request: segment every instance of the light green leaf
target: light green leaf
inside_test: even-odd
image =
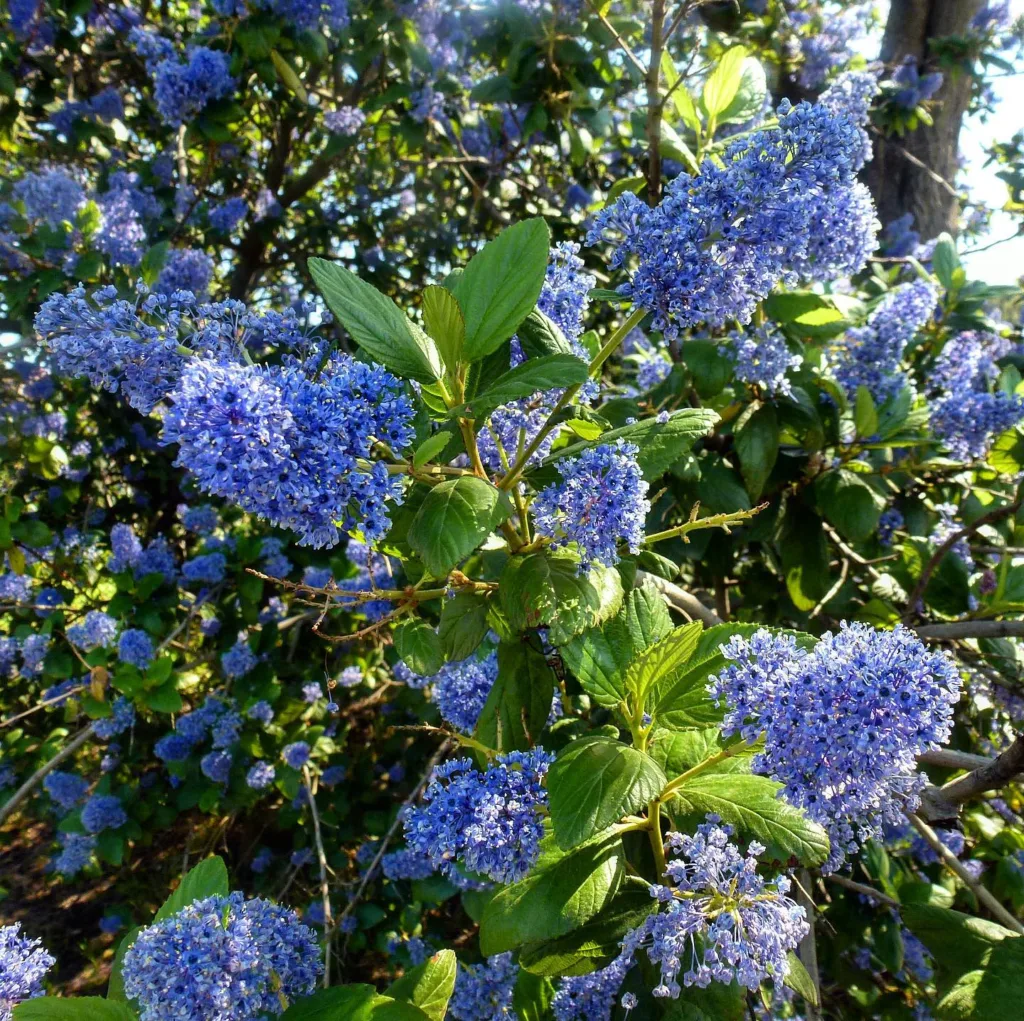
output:
[[[413,466],[419,468],[430,461],[444,450],[452,440],[452,433],[444,431],[439,431],[426,438],[416,449],[413,456]]]
[[[465,339],[465,322],[462,311],[455,296],[443,286],[431,285],[423,290],[421,306],[427,333],[434,341],[445,365],[452,371],[458,365],[462,356]]]
[[[747,52],[743,46],[736,46],[725,52],[705,84],[702,97],[703,105],[710,119],[716,119],[727,111],[736,97],[740,86],[743,67]]]
[[[435,578],[444,578],[462,560],[477,548],[498,525],[511,514],[511,505],[507,496],[486,480],[467,475],[435,485],[427,495],[409,528],[408,541],[413,550],[422,557],[425,565]]]
[[[507,228],[473,257],[452,287],[464,315],[466,328],[464,356],[467,361],[475,361],[489,354],[511,337],[536,304],[544,282],[549,254],[550,234],[543,219],[533,217]]]
[[[13,1018],[17,1021],[137,1021],[135,1013],[125,1001],[104,999],[99,997],[53,997],[46,996],[26,1000],[13,1007]]]
[[[302,104],[308,104],[308,94],[297,72],[290,62],[275,49],[270,52],[271,60],[278,75],[287,88],[291,91]]]
[[[293,1003],[281,1016],[281,1021],[428,1021],[428,1015],[412,1004],[379,994],[372,985],[355,984],[338,986],[322,989]]]
[[[679,788],[671,809],[702,816],[713,812],[746,834],[765,844],[773,855],[784,863],[793,858],[807,866],[820,865],[828,858],[829,841],[824,829],[777,795],[783,785],[762,776],[737,774],[699,773]]]
[[[626,671],[624,682],[627,702],[633,707],[645,706],[650,691],[672,685],[697,648],[703,625],[698,621],[677,628],[639,655]]]
[[[636,813],[660,792],[668,781],[656,762],[645,753],[609,737],[591,736],[574,741],[561,751],[549,769],[547,780],[550,812],[556,841],[564,849],[575,847],[624,817]]]
[[[173,915],[194,902],[213,896],[227,896],[230,891],[228,873],[223,859],[218,856],[211,856],[198,863],[187,873],[173,893],[167,898],[154,917],[154,922],[162,920]]]
[[[308,266],[314,281],[328,306],[359,346],[373,358],[402,377],[416,380],[422,383],[432,383],[442,376],[441,359],[434,342],[399,309],[392,300],[342,266],[319,258],[309,258]]]
[[[656,727],[651,742],[650,754],[668,776],[678,776],[723,750],[725,746],[718,726],[701,730],[667,731]],[[751,773],[751,758],[761,750],[761,746],[756,744],[743,747],[740,751],[706,769],[708,773]]]
[[[741,65],[740,80],[736,94],[731,102],[718,118],[719,124],[734,123],[743,123],[760,116],[763,110],[767,91],[767,82],[764,68],[758,60],[752,57],[746,57]]]
[[[394,999],[410,1003],[416,1006],[432,1021],[444,1021],[448,1004],[454,989],[457,970],[457,962],[454,951],[447,949],[439,952],[417,967],[409,971],[388,988],[387,994]]]
[[[859,385],[856,392],[854,408],[854,419],[857,437],[868,438],[878,433],[879,423],[878,412],[871,393],[866,386]]]
[[[555,939],[575,930],[599,913],[616,896],[624,875],[621,842],[617,837],[600,836],[568,852],[561,851],[550,836],[541,843],[541,855],[534,869],[527,878],[498,890],[486,907],[480,923],[479,941],[481,952],[488,956],[512,950],[524,945]]]
[[[818,1005],[818,993],[814,983],[804,964],[794,952],[790,951],[787,957],[789,968],[785,978],[785,985],[793,990],[814,1006]]]
[[[961,264],[954,240],[948,233],[943,232],[937,238],[932,257],[932,267],[935,274],[945,289],[949,290],[953,289],[955,281],[954,274]]]

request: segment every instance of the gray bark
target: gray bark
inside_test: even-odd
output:
[[[880,56],[891,72],[907,55],[914,56],[922,73],[941,69],[946,79],[934,99],[932,128],[924,125],[902,138],[883,139],[875,136],[875,157],[866,170],[867,182],[873,194],[883,225],[910,211],[923,241],[945,231],[955,234],[960,205],[943,181],[952,183],[956,174],[961,124],[970,100],[971,76],[963,69],[940,68],[930,48],[930,40],[962,35],[981,5],[981,0],[892,0]]]

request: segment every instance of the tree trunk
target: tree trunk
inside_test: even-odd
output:
[[[981,0],[892,0],[879,58],[892,70],[908,55],[915,58],[921,71],[943,70],[944,82],[934,99],[932,128],[924,125],[902,138],[874,138],[875,157],[866,169],[867,182],[875,198],[880,221],[885,224],[908,212],[914,214],[915,228],[926,241],[943,231],[956,232],[959,202],[951,187],[957,171],[959,130],[970,99],[971,77],[964,68],[939,67],[929,48],[931,40],[964,34],[968,24],[981,6]]]

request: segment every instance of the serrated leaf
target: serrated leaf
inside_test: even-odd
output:
[[[431,676],[437,673],[444,664],[444,654],[440,639],[434,629],[422,619],[403,620],[391,630],[396,651],[403,662],[416,673],[422,676]]]
[[[315,283],[330,309],[360,347],[376,360],[399,375],[423,383],[432,383],[442,376],[440,355],[433,341],[397,307],[393,301],[343,266],[318,258],[309,258],[308,267]]]
[[[823,828],[806,817],[802,811],[794,807],[777,795],[783,785],[762,776],[737,774],[699,773],[678,789],[672,806],[673,810],[702,815],[714,813],[746,834],[760,841],[784,862],[791,857],[808,866],[820,865],[827,859],[829,852],[829,839]]]
[[[857,437],[869,438],[875,435],[879,429],[879,416],[870,390],[863,385],[859,385],[856,392],[854,407],[854,419]]]
[[[734,123],[744,123],[760,116],[764,108],[767,91],[767,80],[763,66],[756,58],[746,57],[742,62],[739,83],[736,94],[731,102],[718,118],[719,124]]]
[[[438,633],[446,658],[451,661],[458,662],[466,659],[476,651],[489,630],[487,619],[490,601],[482,594],[464,591],[456,594],[453,598],[444,600],[438,627]]]
[[[467,475],[438,484],[427,494],[408,531],[408,541],[413,550],[421,556],[425,565],[435,578],[444,578],[462,560],[475,550],[500,523],[508,518],[512,507],[507,496],[486,480]]]
[[[568,642],[572,637],[614,615],[622,602],[622,584],[617,571],[594,564],[586,573],[580,574],[578,561],[569,553],[547,551],[511,558],[501,577],[499,591],[502,605],[513,629],[518,631],[547,626],[549,630],[549,640],[557,646]]]
[[[656,762],[645,753],[608,737],[592,735],[570,743],[550,766],[547,778],[550,811],[556,842],[564,849],[575,847],[624,817],[637,812],[660,793],[668,780]]]
[[[536,304],[544,282],[548,262],[550,235],[543,219],[533,217],[507,228],[473,257],[453,285],[453,292],[464,315],[466,328],[464,354],[466,361],[476,361],[490,353],[510,338]]]
[[[650,754],[668,776],[677,776],[721,752],[725,747],[719,727],[706,728],[702,730],[668,731],[656,727],[651,739]],[[708,768],[707,772],[728,773],[751,773],[751,758],[760,751],[759,744],[742,746],[740,751]]]
[[[431,285],[424,289],[422,296],[422,312],[427,333],[434,341],[445,365],[451,371],[458,365],[462,356],[465,339],[465,322],[462,311],[455,296],[443,286]]]
[[[534,869],[527,878],[498,890],[486,907],[480,923],[479,941],[481,952],[488,956],[512,950],[524,945],[558,938],[577,929],[599,913],[617,893],[623,877],[622,844],[617,837],[600,836],[568,852],[558,849],[552,836],[545,838],[541,845],[541,855]]]
[[[695,652],[704,626],[698,621],[676,628],[662,639],[640,654],[628,668],[624,680],[626,699],[632,708],[646,705],[649,692],[674,684],[679,673]]]

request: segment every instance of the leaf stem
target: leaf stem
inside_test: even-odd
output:
[[[666,860],[661,825],[661,800],[656,798],[650,802],[648,815],[649,825],[649,837],[655,861],[658,879],[659,883],[664,876],[666,866]]]
[[[682,787],[690,780],[713,766],[734,756],[746,745],[746,741],[740,740],[730,745],[687,770],[669,782],[659,796],[659,800],[664,801]]]

